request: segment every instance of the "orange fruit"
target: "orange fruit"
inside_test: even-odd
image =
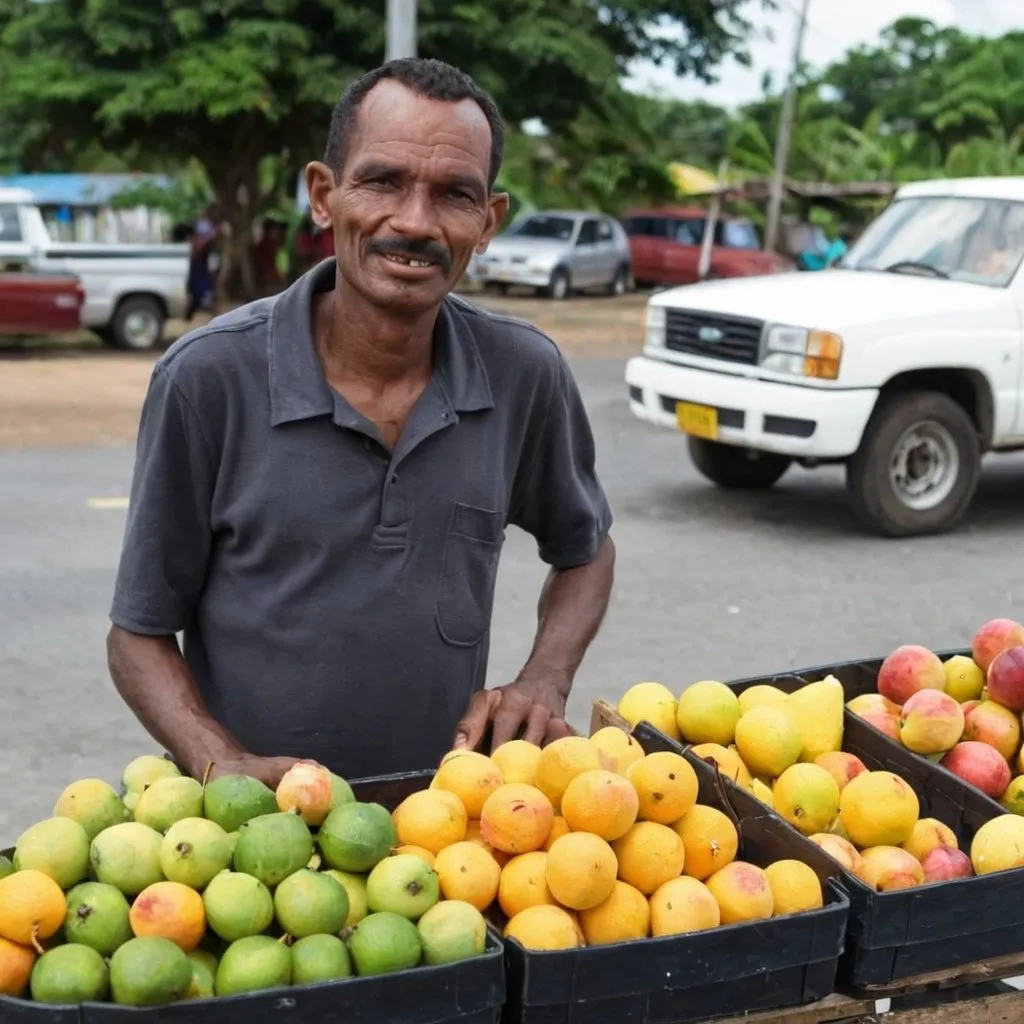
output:
[[[465,835],[468,817],[465,807],[460,799],[449,791],[437,788],[420,791],[412,794],[399,804],[392,816],[400,844],[419,846],[436,854],[444,847],[463,840]]]
[[[571,831],[564,817],[556,815],[553,820],[552,830],[543,848],[547,851],[553,843],[555,841],[563,835],[567,834]]]
[[[610,896],[616,880],[618,865],[612,849],[606,841],[593,834],[581,832],[571,833],[557,840],[547,853],[546,880],[552,896],[565,907],[579,911],[597,906]]]
[[[482,912],[488,908],[497,896],[501,874],[501,868],[482,846],[472,841],[463,841],[452,845],[440,851],[435,859],[435,867],[444,899],[467,902]]]
[[[636,790],[626,778],[607,770],[594,770],[583,773],[572,780],[563,794],[561,803],[562,815],[570,832],[590,832],[607,841],[616,839],[623,835],[636,821],[639,806],[639,798]]]
[[[743,861],[733,861],[712,874],[705,884],[720,907],[722,925],[771,918],[774,907],[774,897],[768,877],[763,869]]]
[[[30,948],[19,945],[4,938],[0,938],[0,995],[18,998],[22,996],[27,988],[37,954]]]
[[[181,883],[165,881],[152,884],[139,893],[132,905],[129,918],[132,930],[136,937],[157,937],[169,939],[186,953],[193,952],[205,934],[206,920],[204,902],[198,892]]]
[[[502,870],[498,890],[498,899],[500,907],[508,918],[512,918],[531,906],[556,904],[548,887],[546,878],[547,854],[542,851],[535,851],[516,856],[511,858]]]
[[[650,923],[650,907],[644,895],[633,887],[621,881],[615,881],[613,889],[608,898],[596,906],[579,912],[579,922],[588,946],[642,939],[648,936]]]
[[[492,847],[482,837],[480,820],[470,820],[468,822],[464,840],[474,842],[478,844],[492,856],[501,868],[507,862],[509,855]]]
[[[632,764],[627,772],[627,778],[636,789],[639,799],[638,817],[643,820],[669,825],[683,817],[696,803],[698,792],[698,782],[695,770],[682,756],[671,752],[655,752]]]
[[[417,856],[426,863],[428,867],[434,868],[435,855],[431,851],[419,846],[408,844],[395,847],[391,852],[394,855],[408,855]]]
[[[479,752],[467,750],[454,750],[445,755],[433,780],[435,788],[451,792],[461,800],[470,819],[478,819],[486,798],[503,783],[502,774],[497,764],[489,757]]]
[[[548,798],[554,809],[558,812],[563,793],[574,778],[586,771],[596,770],[602,768],[598,749],[584,736],[569,736],[555,741],[543,749],[536,768],[536,785]]]
[[[32,946],[34,942],[50,938],[62,927],[67,910],[66,898],[59,885],[48,875],[33,869],[25,869],[14,873],[0,880],[0,937],[22,946]]]
[[[720,923],[721,916],[718,904],[708,889],[700,880],[687,876],[683,876],[669,880],[661,885],[650,898],[651,923],[651,935],[658,936],[681,934],[717,927]]]
[[[512,854],[529,852],[543,847],[551,832],[554,819],[554,812],[550,801],[538,788],[529,785],[513,783],[501,786],[488,797],[481,812],[480,827],[483,840],[497,850]]]
[[[817,875],[806,863],[793,859],[785,859],[769,864],[765,870],[773,895],[773,916],[779,916],[823,907],[823,896],[821,883]]]
[[[958,841],[954,832],[942,822],[933,818],[922,818],[915,823],[909,837],[900,845],[919,861],[923,861],[924,857],[933,849],[940,846],[947,846],[958,850]]]
[[[512,740],[503,744],[492,752],[491,759],[499,769],[504,784],[519,783],[534,785],[537,767],[541,754],[541,747],[524,740]]]
[[[685,849],[685,865],[682,871],[688,876],[704,881],[716,871],[733,861],[738,853],[739,839],[735,825],[721,810],[697,803],[689,813],[673,825],[674,830],[683,842]]]
[[[682,839],[669,827],[655,822],[637,822],[625,835],[613,843],[612,848],[618,861],[618,874],[620,879],[631,885],[648,897],[665,882],[680,875],[684,865],[685,852]]]
[[[590,738],[591,744],[597,748],[603,767],[623,776],[631,764],[641,759],[644,755],[643,749],[633,736],[621,729],[614,726],[607,726],[594,733]]]
[[[504,930],[504,938],[515,939],[526,949],[537,950],[554,950],[576,948],[583,945],[584,941],[576,920],[564,909],[551,905],[537,905],[525,909],[510,920]]]

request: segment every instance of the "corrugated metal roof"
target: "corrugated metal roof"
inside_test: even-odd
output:
[[[35,202],[41,205],[100,206],[109,202],[112,197],[147,181],[162,187],[168,187],[171,183],[169,178],[161,175],[124,173],[126,174],[28,174],[0,177],[0,186],[25,189],[31,193]]]

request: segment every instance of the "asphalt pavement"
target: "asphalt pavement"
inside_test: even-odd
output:
[[[617,519],[614,530],[619,555],[612,609],[578,676],[569,715],[581,729],[588,723],[590,701],[601,695],[613,700],[634,682],[654,678],[679,691],[698,679],[721,679],[883,653],[906,641],[942,648],[966,644],[977,625],[994,615],[1024,615],[1024,580],[1018,559],[1024,532],[1024,456],[990,460],[974,512],[955,536],[891,542],[862,535],[846,508],[840,470],[793,471],[769,494],[739,495],[716,491],[691,469],[681,436],[636,422],[627,411],[621,358],[574,358],[573,363],[594,421],[600,467]],[[120,702],[107,676],[104,646],[109,601],[124,521],[123,501],[131,478],[132,448],[116,447],[0,454],[0,847],[34,821],[47,816],[65,783],[94,775],[115,783],[130,757],[157,749]],[[534,630],[536,601],[544,573],[531,538],[510,529],[500,572],[489,675],[495,685],[512,678],[528,653]]]

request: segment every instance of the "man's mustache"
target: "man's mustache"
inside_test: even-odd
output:
[[[367,244],[367,254],[406,256],[426,260],[439,265],[446,275],[451,271],[453,260],[450,250],[446,247],[428,239],[416,239],[395,236],[380,238],[371,238]]]

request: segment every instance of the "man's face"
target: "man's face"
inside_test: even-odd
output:
[[[459,281],[475,251],[483,251],[507,214],[508,196],[488,194],[491,134],[485,114],[473,100],[451,103],[426,99],[393,80],[382,80],[367,94],[359,108],[356,131],[350,140],[346,161],[337,178],[322,163],[311,164],[306,173],[314,219],[323,226],[332,225],[340,276],[365,298],[394,312],[416,315],[438,304]]]

